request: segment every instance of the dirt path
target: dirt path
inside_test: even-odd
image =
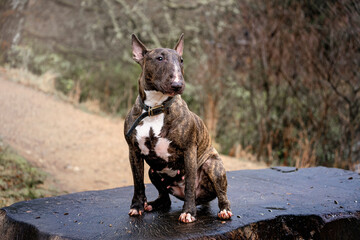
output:
[[[9,77],[3,69],[0,73],[0,136],[4,142],[12,146],[22,155],[35,165],[50,173],[57,188],[70,192],[89,190],[96,190],[124,186],[132,184],[132,177],[128,159],[128,152],[127,145],[123,136],[123,120],[119,118],[104,117],[82,111],[72,105],[61,100],[52,94],[48,94],[20,84],[9,81]],[[226,169],[231,170],[263,168],[266,166],[248,161],[224,157]]]

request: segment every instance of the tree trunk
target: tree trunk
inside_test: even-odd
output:
[[[21,39],[21,35],[24,22],[24,16],[23,11],[27,6],[28,0],[15,1],[13,0],[4,0],[0,11],[0,16],[2,20],[0,23],[0,52],[5,53],[3,58],[6,62],[8,56],[7,50],[10,50],[13,46],[18,44]]]
[[[209,132],[212,139],[215,139],[216,135],[216,128],[218,120],[219,111],[218,109],[217,102],[212,94],[208,94],[207,93],[205,105],[204,103],[205,124],[207,127]]]

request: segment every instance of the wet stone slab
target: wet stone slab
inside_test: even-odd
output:
[[[133,187],[127,187],[108,190],[76,193],[57,197],[40,199],[17,203],[0,210],[0,239],[182,239],[226,239],[230,238],[249,239],[360,239],[360,175],[356,173],[339,169],[321,167],[302,169],[276,167],[271,169],[255,170],[242,170],[227,173],[229,186],[228,195],[232,205],[233,218],[229,221],[222,221],[217,219],[217,200],[212,201],[208,206],[198,206],[197,222],[189,224],[184,224],[177,221],[182,209],[182,201],[172,198],[172,206],[169,211],[148,213],[139,217],[129,217],[128,213],[133,191]],[[158,195],[153,185],[147,185],[146,192],[149,200],[153,199]]]

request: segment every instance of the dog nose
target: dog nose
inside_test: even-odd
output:
[[[180,91],[182,89],[183,85],[183,83],[179,81],[180,82],[174,82],[176,81],[172,82],[171,87],[172,90],[176,92]]]

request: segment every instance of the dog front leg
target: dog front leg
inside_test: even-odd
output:
[[[136,215],[141,215],[144,211],[144,204],[146,203],[146,199],[144,181],[144,160],[139,156],[138,156],[134,150],[130,148],[129,151],[129,157],[132,171],[134,186],[134,193],[131,206],[130,208],[129,215],[133,216]]]
[[[195,144],[194,146],[189,149],[185,154],[185,160],[184,158],[185,164],[185,198],[184,202],[183,211],[178,220],[185,223],[189,223],[195,221],[196,212],[195,195],[195,187],[197,167],[197,158],[196,156],[197,152]]]

